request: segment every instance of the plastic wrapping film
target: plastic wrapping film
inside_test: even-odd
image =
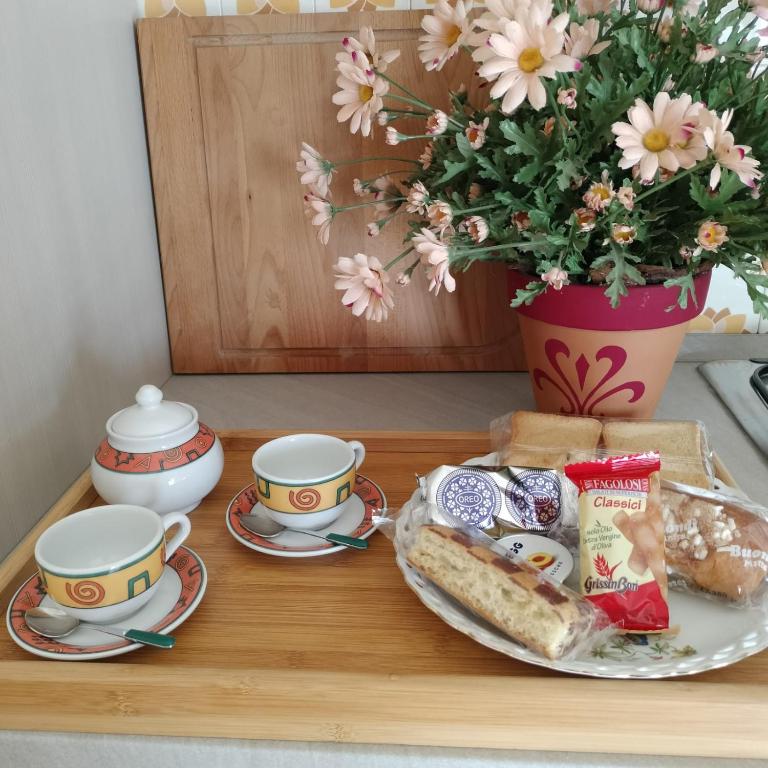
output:
[[[528,532],[547,535],[559,528],[565,519],[573,524],[573,511],[576,500],[575,490],[571,483],[567,483],[562,472],[550,469],[534,469],[526,467],[492,466],[443,465],[418,479],[422,500],[437,506],[466,523],[482,530],[495,539],[510,533]]]
[[[660,452],[662,465],[661,474],[662,479],[709,489],[714,487],[715,480],[713,456],[706,427],[701,421],[675,421],[596,417],[564,416],[523,411],[512,411],[491,422],[491,440],[499,464],[513,464],[521,466],[562,469],[565,464],[609,456],[619,456],[656,450]],[[684,449],[688,455],[681,455]]]
[[[409,502],[394,515],[375,519],[383,533],[392,540],[401,567],[414,568],[448,599],[458,603],[462,612],[476,621],[484,620],[517,642],[543,657],[552,659],[569,658],[587,653],[595,643],[604,642],[613,631],[604,613],[578,594],[502,546],[480,530],[432,504]]]
[[[768,509],[743,498],[664,481],[661,493],[662,517],[665,528],[665,552],[670,589],[685,591],[722,601],[736,607],[756,607],[768,611]]]

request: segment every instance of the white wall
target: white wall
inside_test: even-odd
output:
[[[2,0],[0,7],[0,555],[2,559],[86,466],[112,412],[131,402],[134,391],[144,382],[164,383],[170,373],[165,316],[144,131],[133,22],[137,0]]]

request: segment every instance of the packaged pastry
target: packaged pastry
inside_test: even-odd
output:
[[[768,587],[768,509],[743,499],[666,483],[661,493],[662,515],[665,528],[665,553],[671,588],[696,592],[723,599],[734,604],[751,606],[763,603]]]
[[[512,531],[526,531],[545,533],[557,526],[560,521],[564,505],[561,475],[555,470],[508,466],[498,467],[460,466],[442,465],[418,480],[422,491],[422,499],[453,515],[459,520],[494,535]]]
[[[466,609],[491,623],[514,640],[547,658],[554,659],[584,652],[605,633],[608,623],[603,613],[580,595],[552,579],[538,568],[504,548],[477,529],[462,523],[431,505],[408,503],[396,518],[394,542],[397,553],[438,588],[447,593]],[[391,527],[382,529],[391,533]]]
[[[516,411],[496,419],[491,426],[492,440],[500,462],[523,466],[562,469],[565,464],[610,455],[617,456],[654,451],[661,453],[661,479],[709,489],[714,485],[712,455],[706,430],[702,422],[678,420],[648,420],[556,415],[524,411]]]
[[[577,485],[579,493],[580,586],[583,595],[605,611],[612,623],[626,631],[639,632],[661,631],[669,627],[669,612],[667,600],[667,579],[659,479],[659,454],[651,452],[637,455],[599,459],[565,466],[565,475]]]

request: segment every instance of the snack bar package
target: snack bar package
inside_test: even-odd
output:
[[[644,454],[608,458],[566,465],[565,473],[577,486],[579,493],[580,582],[582,594],[605,611],[610,620],[625,631],[640,632],[660,631],[668,628],[667,579],[659,480],[659,453],[650,452]]]
[[[564,507],[563,486],[560,473],[550,469],[537,469],[514,467],[451,466],[445,465],[435,469],[426,476],[418,478],[423,500],[432,503],[466,523],[494,535],[523,531],[547,533],[559,524]]]
[[[744,499],[665,482],[661,491],[662,515],[665,528],[665,550],[670,587],[677,590],[694,592],[723,600],[733,605],[753,607],[764,606],[768,589],[768,509]]]
[[[401,568],[413,567],[425,578],[432,597],[425,604],[431,606],[446,599],[438,593],[447,593],[466,611],[485,620],[518,643],[546,658],[556,659],[588,652],[595,642],[605,642],[606,635],[613,632],[603,612],[572,590],[559,583],[524,559],[507,550],[475,527],[467,525],[431,504],[408,502],[397,515],[394,525],[383,525],[381,530],[392,538]]]
[[[608,455],[618,456],[653,451],[661,453],[661,479],[709,489],[714,487],[713,457],[705,425],[698,421],[624,419],[608,417],[569,416],[516,410],[493,421],[491,425],[492,443],[497,452],[499,464],[562,469],[565,464]]]

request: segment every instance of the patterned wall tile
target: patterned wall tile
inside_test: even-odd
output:
[[[768,332],[768,324],[760,322],[760,318],[753,310],[752,304],[743,285],[729,268],[721,266],[713,270],[712,281],[704,313],[690,322],[689,331],[694,332],[725,333],[747,333]]]
[[[315,12],[363,11],[386,10],[410,10],[410,5],[409,0],[315,0]]]
[[[247,15],[277,13],[289,14],[294,13],[313,13],[315,9],[315,0],[221,0],[222,6],[222,14],[226,16],[235,15]]]
[[[222,15],[221,0],[138,0],[139,14],[148,18],[182,14],[189,16],[217,16]]]

